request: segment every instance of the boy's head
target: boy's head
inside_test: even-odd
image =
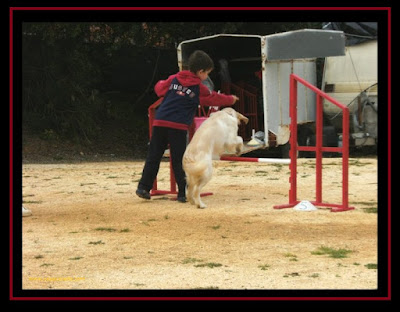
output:
[[[203,80],[207,79],[208,75],[214,68],[214,63],[213,61],[208,54],[203,51],[199,50],[195,50],[190,56],[188,62],[189,70],[194,73],[202,80]]]

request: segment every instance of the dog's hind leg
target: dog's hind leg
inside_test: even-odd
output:
[[[207,184],[209,180],[202,180],[200,184],[197,188],[197,194],[196,192],[197,198],[197,207],[202,209],[207,207],[201,199],[201,195],[200,197],[201,191],[206,184]]]
[[[193,193],[193,197],[195,205],[199,208],[206,208],[207,206],[203,203],[201,199],[200,194],[202,187],[201,185],[195,185],[194,188]],[[200,182],[201,184],[201,181]]]
[[[196,189],[194,194],[195,204],[196,204],[198,208],[202,208],[202,209],[207,207],[201,199],[201,196],[200,196],[202,188],[211,180],[212,174],[212,165],[210,165],[207,169],[206,173],[203,175],[196,185]]]
[[[191,204],[195,204],[193,197],[193,189],[194,183],[193,179],[190,178],[190,176],[187,176],[186,196],[188,200]]]
[[[194,185],[193,190],[193,200],[195,205],[199,208],[204,208],[206,207],[201,207],[202,205],[200,197],[200,189],[198,185]]]

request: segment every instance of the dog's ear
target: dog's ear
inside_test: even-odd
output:
[[[247,124],[249,120],[248,118],[241,114],[237,112],[236,113],[236,114],[238,121],[239,126],[240,125],[242,121],[245,124]]]

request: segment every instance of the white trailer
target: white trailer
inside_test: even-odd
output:
[[[190,54],[196,50],[203,50],[213,58],[216,67],[211,76],[213,82],[212,87],[225,93],[236,94],[241,100],[235,104],[234,108],[249,118],[249,124],[240,128],[239,133],[245,141],[251,139],[253,133],[264,132],[265,136],[261,143],[261,148],[284,145],[288,142],[290,136],[289,127],[290,122],[289,111],[289,75],[293,72],[316,86],[316,59],[331,56],[345,55],[345,37],[343,31],[329,30],[304,29],[269,35],[221,34],[182,41],[177,48],[178,63],[180,70],[184,69]],[[314,124],[315,120],[315,96],[311,91],[299,85],[298,94],[298,125]],[[299,131],[299,141],[306,138],[301,137],[302,131]]]

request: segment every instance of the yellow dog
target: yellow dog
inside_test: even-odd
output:
[[[242,152],[243,146],[243,141],[242,137],[238,136],[238,126],[241,122],[248,123],[248,118],[237,112],[232,108],[225,108],[220,111],[211,114],[209,118],[205,120],[195,133],[191,141],[187,147],[183,157],[183,168],[186,174],[187,184],[187,190],[186,194],[190,203],[195,205],[199,208],[206,208],[206,205],[201,201],[200,196],[201,189],[211,180],[212,174],[212,160],[220,156],[224,153],[235,153],[238,155]]]

